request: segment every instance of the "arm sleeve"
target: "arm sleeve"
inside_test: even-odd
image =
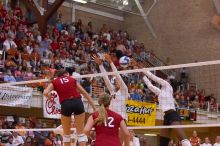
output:
[[[159,95],[161,91],[160,89],[153,85],[152,84],[146,76],[144,76],[143,79],[148,88],[157,95]]]
[[[106,85],[111,95],[114,94],[114,90],[113,86],[110,81],[107,75],[104,75],[103,78]],[[101,65],[103,64],[99,65],[99,70],[100,68],[101,73],[106,73],[106,71],[103,65]]]
[[[128,94],[125,96],[130,97],[130,95],[129,95],[127,86],[123,80],[120,74],[118,72],[116,75],[116,79],[119,81],[121,90],[125,93],[123,94]],[[116,67],[113,63],[110,63],[110,65],[113,71],[116,72],[118,71]]]
[[[170,85],[168,82],[160,78],[153,74],[149,71],[146,71],[144,72],[146,76],[159,84],[163,86],[167,86]]]

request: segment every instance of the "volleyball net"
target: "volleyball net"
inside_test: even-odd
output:
[[[150,67],[143,62],[139,62],[143,68],[137,67],[129,67],[127,70],[113,71],[110,65],[106,64],[104,66],[106,72],[101,72],[98,68],[97,73],[80,75],[75,77],[86,90],[93,98],[97,106],[98,106],[97,102],[98,96],[105,92],[112,94],[112,90],[114,90],[115,95],[113,107],[122,111],[126,110],[127,114],[127,122],[130,129],[152,129],[175,128],[179,127],[183,128],[202,127],[218,127],[219,115],[219,99],[220,89],[218,88],[220,85],[220,60],[216,60],[214,61],[200,62],[167,66],[154,67]],[[43,108],[42,117],[49,118],[59,119],[60,113],[59,97],[55,92],[53,93],[54,101],[48,101],[42,94],[43,89],[46,87],[49,81],[48,79],[40,79],[34,80],[11,83],[4,83],[0,84],[1,90],[0,106],[13,106],[31,108],[29,107]],[[164,114],[160,108],[158,98],[152,90],[150,90],[143,79],[144,74],[142,74],[147,71],[149,71],[154,75],[163,79],[169,82],[173,89],[173,97],[175,100],[175,109],[179,112],[183,125],[179,126],[162,126],[162,123]],[[83,99],[85,108],[88,113],[92,113],[92,110],[86,99]],[[161,90],[161,85],[160,85],[149,77],[147,77],[152,84],[152,85]],[[120,93],[116,88],[119,83],[119,87],[123,89]],[[120,99],[126,97],[126,101]],[[168,106],[171,101],[167,101]],[[109,87],[108,83],[114,88]],[[107,78],[110,81],[106,81]],[[29,116],[34,116],[34,114]]]

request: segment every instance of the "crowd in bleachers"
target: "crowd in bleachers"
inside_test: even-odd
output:
[[[42,146],[61,146],[62,144],[62,136],[59,134],[57,134],[52,131],[16,131],[10,130],[12,131],[1,131],[0,134],[0,146],[4,146],[2,145],[9,146],[35,146],[33,145]],[[42,128],[46,128],[50,127],[52,128],[56,128],[57,126],[56,124],[50,125],[46,125],[49,123],[45,122],[42,122],[42,120],[31,117],[29,118],[23,118],[15,116],[2,116],[0,119],[0,129],[25,129]],[[53,119],[52,123],[57,123]]]
[[[99,72],[96,65],[91,59],[91,55],[96,54],[109,53],[112,57],[115,65],[120,69],[120,66],[117,57],[123,54],[131,57],[134,53],[138,54],[142,54],[145,49],[143,44],[138,43],[137,41],[131,39],[127,32],[121,31],[116,31],[112,30],[105,24],[100,28],[99,32],[94,32],[93,29],[92,22],[89,22],[88,25],[84,25],[80,19],[76,23],[66,24],[62,23],[62,15],[58,15],[56,26],[48,26],[48,32],[42,37],[39,31],[37,25],[28,25],[28,22],[22,12],[21,8],[17,7],[13,9],[9,8],[5,8],[1,5],[0,29],[1,35],[0,44],[0,53],[1,65],[0,82],[11,82],[24,81],[42,78],[50,78],[56,69],[67,68],[73,75],[93,73]],[[147,98],[143,83],[138,81],[139,76],[133,75],[124,78],[130,87],[131,97],[135,99],[140,100]],[[101,86],[105,85],[103,81],[96,78],[95,80],[83,79],[81,82],[87,91],[90,91],[90,84]],[[104,65],[108,70],[108,63]],[[38,84],[37,86],[42,86]]]
[[[178,107],[183,108],[192,108],[199,109],[208,110],[212,112],[217,112],[218,109],[216,108],[219,108],[215,97],[212,94],[207,96],[204,95],[203,91],[193,91],[195,90],[191,88],[184,93],[182,93],[178,91],[175,94],[175,98],[178,104]]]
[[[63,24],[60,17],[58,18],[56,26],[48,26],[48,33],[43,36],[42,37],[36,25],[29,25],[22,13],[21,9],[17,6],[14,10],[9,9],[7,10],[1,6],[0,28],[1,32],[0,49],[6,51],[6,55],[1,50],[1,62],[4,67],[2,67],[3,74],[1,74],[1,78],[2,82],[11,82],[31,80],[39,78],[43,78],[49,74],[54,72],[55,69],[73,67],[81,74],[90,73],[95,73],[96,69],[91,61],[91,55],[94,53],[112,52],[113,53],[118,49],[128,56],[131,56],[133,52],[137,52],[140,48],[140,45],[129,37],[127,33],[122,31],[114,31],[109,29],[107,25],[103,24],[103,26],[99,32],[94,32],[92,28],[92,22],[89,22],[87,26],[84,25],[80,19],[76,23],[68,24]]]
[[[38,29],[37,25],[33,24],[29,25],[27,20],[20,7],[16,6],[13,10],[8,4],[6,7],[0,4],[0,83],[7,83],[37,79],[47,78],[51,78],[56,69],[66,68],[74,75],[94,73],[98,73],[98,68],[91,58],[92,54],[107,53],[111,54],[114,63],[120,70],[120,66],[117,57],[121,55],[120,52],[127,56],[132,57],[133,54],[141,55],[143,56],[145,50],[144,45],[132,39],[126,31],[118,31],[112,30],[105,24],[100,28],[99,32],[94,32],[93,29],[92,22],[90,22],[86,25],[79,19],[78,21],[70,24],[66,24],[62,23],[62,15],[58,15],[56,22],[56,26],[48,26],[48,33],[42,36]],[[23,133],[11,132],[0,133],[2,143],[3,142],[8,143],[9,146],[11,141],[21,142],[25,146],[32,145],[31,143],[37,142],[43,145],[50,145],[54,142],[59,146],[62,140],[62,137],[51,132],[27,132]],[[202,91],[198,91],[194,88],[190,88],[181,93],[179,89],[174,95],[179,107],[208,109],[208,104],[211,111],[216,111],[217,109],[216,99],[211,95],[206,97]],[[128,86],[129,92],[133,100],[152,102],[157,102],[157,97],[147,89],[142,80],[138,80],[142,77],[138,74],[131,74],[122,77]],[[0,129],[21,128],[43,128],[43,124],[39,122],[37,125],[33,126],[29,120],[24,123],[15,122],[4,120],[0,120]],[[102,79],[98,78],[85,78],[80,80],[81,83],[86,90],[90,93],[91,86],[103,87],[104,83]],[[31,85],[33,86],[42,88],[43,84]],[[108,69],[108,65],[107,63],[103,65]],[[132,66],[127,69],[132,69]]]
[[[89,22],[88,25],[84,25],[80,19],[76,22],[71,24],[66,24],[62,23],[62,17],[58,16],[56,26],[48,26],[48,33],[42,36],[39,31],[37,25],[29,25],[18,5],[15,9],[6,8],[1,5],[0,12],[0,59],[1,67],[0,82],[10,82],[25,81],[35,79],[50,77],[56,69],[65,68],[71,68],[72,71],[81,74],[94,73],[98,72],[96,66],[91,60],[91,55],[97,53],[110,53],[116,57],[117,50],[121,50],[124,55],[130,56],[134,53],[140,52],[140,50],[144,50],[143,46],[136,41],[131,39],[127,33],[123,31],[118,31],[110,30],[108,26],[104,24],[98,33],[93,31],[92,22]],[[114,61],[116,66],[119,67],[119,64],[116,59]]]
[[[212,137],[212,141],[210,138],[211,137],[207,137],[201,138],[200,137],[197,132],[197,131],[194,130],[192,133],[192,135],[189,140],[190,140],[191,145],[194,146],[219,146],[220,144],[220,136]],[[171,141],[170,139],[169,146],[177,146],[182,145],[178,143],[181,143],[173,139]]]
[[[177,90],[174,94],[174,97],[177,103],[177,106],[180,108],[191,108],[204,110],[213,112],[217,112],[219,108],[220,108],[214,95],[215,94],[205,95],[205,90],[203,89],[201,90],[197,89],[196,85],[191,84],[193,85],[188,84],[188,76],[185,72],[180,74],[180,84],[182,88],[182,91],[181,89]]]

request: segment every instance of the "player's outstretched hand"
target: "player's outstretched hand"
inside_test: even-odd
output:
[[[108,54],[104,54],[104,57],[107,62],[112,63],[112,60],[110,55]]]
[[[130,65],[130,66],[137,67],[135,66],[139,67],[137,61],[135,59],[131,58]]]
[[[103,64],[102,63],[101,59],[97,56],[95,55],[93,55],[92,58],[95,62],[96,63],[99,65]]]

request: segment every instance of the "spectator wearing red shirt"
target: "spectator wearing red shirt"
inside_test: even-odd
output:
[[[8,20],[5,20],[5,22],[3,26],[3,28],[7,33],[9,31],[11,27],[11,23],[10,20],[6,19]]]
[[[19,24],[19,22],[17,17],[15,16],[14,15],[11,19],[11,25],[14,25],[16,28]]]
[[[20,7],[17,5],[13,10],[13,15],[19,17],[19,18],[23,17],[23,13]]]
[[[109,109],[109,107],[111,100],[111,96],[107,94],[103,93],[103,95],[99,96],[98,102],[100,106],[98,112],[94,112],[88,119],[86,125],[84,129],[84,131],[89,137],[90,132],[93,127],[95,128],[96,135],[95,146],[120,146],[122,145],[119,138],[119,128],[122,130],[125,138],[125,146],[129,146],[130,138],[130,134],[126,126],[125,122],[122,117],[122,116],[116,113]]]
[[[200,146],[201,139],[197,136],[197,131],[193,131],[193,135],[190,139],[190,142],[192,146]]]
[[[3,5],[0,5],[0,14],[2,18],[5,18],[7,14],[7,12],[4,8]]]
[[[19,19],[19,24],[23,25],[23,27],[25,27],[29,24],[28,23],[25,17],[21,18],[23,19]]]

